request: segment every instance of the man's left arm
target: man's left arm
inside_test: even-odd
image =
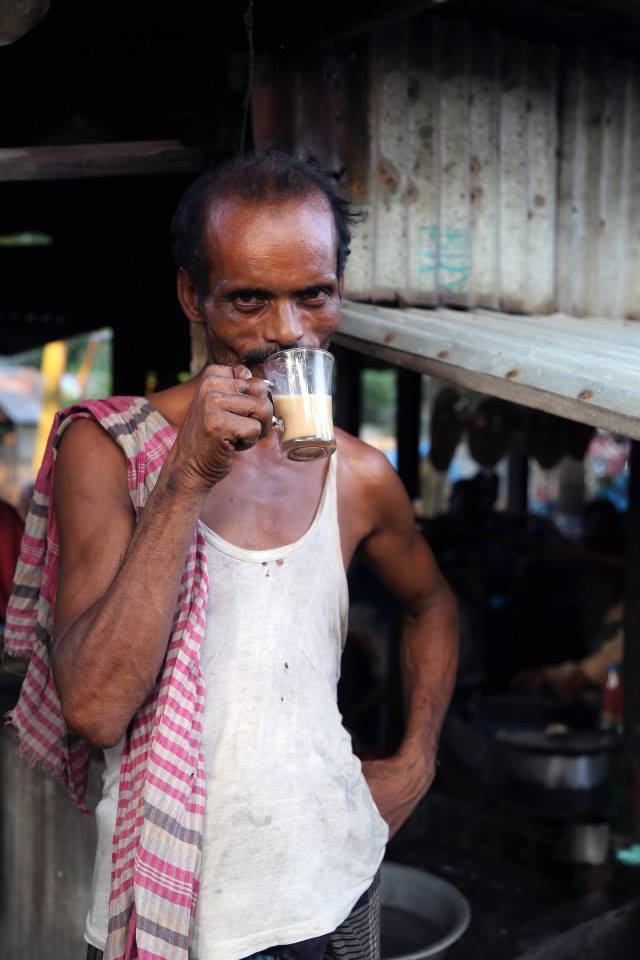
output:
[[[376,519],[372,531],[362,544],[366,560],[403,610],[401,663],[406,712],[405,734],[398,752],[391,758],[363,763],[363,770],[377,807],[390,826],[390,837],[399,829],[428,790],[434,777],[438,739],[455,681],[458,653],[458,624],[456,603],[450,588],[442,577],[429,547],[416,527],[413,511],[403,486],[396,474],[386,465],[378,467],[376,481],[369,490]]]

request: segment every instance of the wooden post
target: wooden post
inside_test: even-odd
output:
[[[418,497],[420,492],[420,478],[419,473],[420,457],[419,453],[421,410],[421,398],[422,378],[421,374],[405,369],[398,369],[397,383],[396,430],[398,450],[398,472],[412,500]]]
[[[640,602],[640,441],[632,441],[630,463],[629,504],[627,516],[625,571],[625,604],[624,609],[625,631],[624,662],[624,745],[626,777],[629,790],[631,827],[636,838],[640,838]]]
[[[338,346],[333,346],[332,350],[336,358],[337,372],[335,414],[335,422],[337,426],[355,436],[359,435],[362,417],[362,390],[361,375],[363,359],[361,353]]]
[[[507,508],[510,513],[523,514],[527,512],[528,506],[528,457],[524,447],[524,439],[520,430],[516,430],[512,436],[508,456]]]

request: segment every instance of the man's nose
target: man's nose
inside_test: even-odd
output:
[[[274,302],[267,318],[264,334],[266,339],[283,347],[295,346],[305,333],[301,313],[296,304],[288,300]]]

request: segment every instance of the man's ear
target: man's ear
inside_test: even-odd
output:
[[[203,323],[205,319],[201,308],[197,291],[194,283],[184,268],[180,267],[177,273],[177,296],[182,309],[187,318],[192,322],[197,323]]]

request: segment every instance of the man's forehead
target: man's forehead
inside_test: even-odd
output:
[[[335,259],[337,241],[334,217],[329,203],[323,195],[318,193],[305,197],[280,200],[253,201],[231,197],[214,201],[209,208],[205,228],[205,241],[213,256],[213,260],[222,256],[225,260],[239,256],[261,257],[279,253],[283,247],[301,245],[318,256],[323,254]]]

